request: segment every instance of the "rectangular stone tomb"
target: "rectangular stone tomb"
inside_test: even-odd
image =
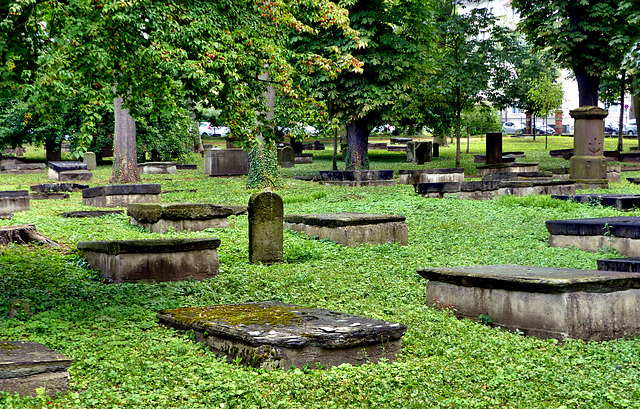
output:
[[[432,198],[456,197],[462,199],[484,200],[491,199],[498,197],[500,185],[501,181],[469,181],[465,182],[435,182],[414,184],[414,188],[416,193],[425,197]]]
[[[131,204],[127,207],[127,214],[130,218],[130,223],[147,229],[156,233],[166,233],[170,230],[175,231],[181,231],[185,230],[200,231],[209,228],[225,228],[230,226],[226,218],[234,213],[233,209],[223,206],[206,203],[185,203],[163,204],[150,204],[137,203]]]
[[[443,168],[441,169],[408,169],[410,170],[403,169],[399,170],[399,176],[398,183],[403,184],[411,184],[439,182],[464,182],[464,168]]]
[[[84,189],[89,188],[89,185],[84,184],[70,183],[47,183],[43,184],[34,185],[30,186],[30,190],[35,192],[42,193],[72,192],[78,192]]]
[[[172,162],[146,162],[138,165],[140,173],[145,174],[176,174],[177,170],[176,163]]]
[[[0,392],[16,393],[23,396],[37,396],[36,389],[43,388],[46,395],[54,396],[58,393],[64,394],[68,391],[70,378],[68,370],[74,360],[38,343],[21,341],[0,341]]]
[[[500,182],[499,195],[530,196],[528,195],[554,195],[563,194],[568,195],[575,194],[577,186],[573,180],[547,180],[541,179],[537,180],[504,180]]]
[[[0,191],[0,213],[11,213],[30,210],[30,201],[29,192],[25,190],[18,191]]]
[[[511,172],[515,173],[526,172],[535,172],[539,171],[539,163],[523,163],[515,162],[513,163],[490,164],[488,165],[478,165],[476,168],[478,177],[483,177],[489,174],[494,173],[502,173]]]
[[[122,240],[108,241],[87,241],[78,243],[78,249],[82,251],[86,259],[93,267],[101,272],[102,276],[114,282],[163,281],[202,280],[217,276],[219,271],[219,264],[217,250],[220,244],[220,240],[216,238],[195,238],[191,239]]]
[[[320,171],[321,183],[330,185],[349,186],[353,186],[357,187],[364,186],[395,186],[396,182],[393,178],[393,170],[345,170],[341,171]]]
[[[640,257],[640,217],[607,217],[599,218],[556,220],[546,221],[546,226],[549,232],[549,246],[554,247],[575,247],[585,251],[596,252],[606,249],[615,249],[621,254],[628,257]]]
[[[49,169],[49,180],[68,181],[90,181],[93,177],[91,171],[87,170],[87,163],[76,161],[65,161],[59,162],[53,161],[48,163]]]
[[[157,315],[161,325],[182,330],[194,330],[196,341],[205,343],[213,352],[226,357],[230,363],[239,358],[242,364],[257,368],[272,369],[281,368],[287,370],[293,367],[337,366],[343,364],[359,365],[378,362],[382,357],[393,362],[401,351],[401,338],[408,329],[405,325],[323,309],[306,307],[272,301],[266,302],[182,308],[161,310]]]
[[[398,243],[406,246],[408,239],[408,230],[404,216],[398,215],[389,215],[348,212],[327,213],[296,215],[284,215],[284,228],[304,233],[311,237],[316,237],[330,239],[340,244],[351,247],[366,244]]]
[[[213,149],[205,151],[204,160],[204,171],[206,175],[213,176],[228,176],[247,175],[249,171],[249,164],[248,153],[242,149]]]
[[[313,163],[313,154],[309,153],[295,153],[295,157],[294,160],[295,164],[309,164]]]
[[[159,203],[161,199],[161,184],[125,184],[123,185],[108,185],[95,187],[82,190],[83,204],[95,207],[124,207],[132,203]]]
[[[578,195],[552,195],[552,198],[562,200],[570,200],[578,203],[582,203],[612,207],[613,207],[621,211],[632,210],[636,208],[640,208],[640,195],[630,194],[580,194]]]
[[[426,287],[426,299],[428,304],[451,309],[457,316],[476,319],[482,315],[491,318],[496,325],[512,330],[519,330],[528,335],[544,338],[564,339],[568,338],[600,341],[640,335],[640,273],[635,273],[508,265],[418,269],[418,274],[429,280]]]
[[[597,260],[597,266],[598,270],[605,271],[620,271],[629,272],[640,273],[640,258],[618,258],[614,259],[603,259]]]

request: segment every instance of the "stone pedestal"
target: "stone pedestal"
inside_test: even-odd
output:
[[[486,164],[495,164],[502,163],[502,132],[492,132],[486,134]]]
[[[248,206],[249,232],[249,254],[250,262],[254,264],[258,263],[271,264],[284,261],[283,256],[283,219],[284,215],[282,198],[278,195],[269,191],[256,193],[251,196]]]
[[[594,106],[584,106],[571,111],[570,114],[575,120],[574,131],[574,155],[570,160],[570,172],[571,178],[575,180],[580,184],[584,186],[595,187],[608,187],[606,171],[606,160],[604,156],[604,124],[603,119],[608,115],[608,111]]]

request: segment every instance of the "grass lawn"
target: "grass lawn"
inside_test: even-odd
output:
[[[45,344],[73,358],[70,393],[57,397],[23,398],[0,393],[0,408],[421,408],[442,407],[573,408],[640,407],[640,340],[601,342],[538,340],[454,317],[450,313],[425,306],[425,281],[416,274],[417,267],[510,264],[596,269],[596,259],[616,256],[615,252],[589,253],[575,249],[549,248],[544,222],[553,219],[633,215],[608,208],[557,201],[545,196],[476,201],[452,199],[428,199],[415,195],[412,186],[365,188],[330,187],[288,178],[331,168],[331,149],[314,152],[314,163],[282,170],[282,187],[277,191],[283,198],[286,213],[349,211],[402,214],[408,219],[409,245],[382,245],[346,248],[326,240],[316,240],[285,230],[284,263],[270,266],[248,264],[247,216],[230,217],[231,228],[158,235],[130,225],[125,214],[93,219],[65,219],[56,215],[65,211],[92,209],[82,205],[81,193],[72,193],[70,200],[31,200],[31,211],[16,213],[12,221],[0,220],[1,225],[34,223],[39,232],[63,245],[58,251],[31,245],[0,247],[0,340],[29,340]],[[354,367],[345,365],[324,370],[263,371],[227,363],[193,340],[193,335],[159,327],[154,314],[161,308],[275,300],[405,323],[409,329],[403,339],[403,355],[396,361]],[[106,284],[79,256],[74,248],[80,240],[156,238],[166,237],[220,237],[220,276],[201,282]],[[198,171],[181,171],[176,175],[142,175],[144,182],[162,183],[164,202],[205,202],[245,206],[254,190],[245,189],[246,178],[211,178],[202,174],[202,158],[197,157]],[[568,166],[568,161],[549,157],[542,136],[535,140],[504,137],[503,151],[526,151],[528,161],[540,162],[541,169]],[[406,154],[374,150],[369,157],[373,169],[411,169],[419,166],[406,163]],[[0,175],[0,190],[27,189],[29,185],[47,182],[45,174],[29,175]],[[10,298],[28,299],[34,316],[7,319]],[[453,146],[441,148],[441,157],[426,165],[434,168],[455,167],[455,151]],[[624,172],[622,183],[612,184],[609,192],[640,193],[640,187],[626,182],[626,177],[640,176],[640,172]],[[106,164],[95,171],[92,187],[107,183],[111,170]],[[549,137],[549,149],[572,148],[573,138]],[[475,174],[472,154],[462,154],[467,175]],[[484,153],[484,140],[471,139],[470,153]],[[608,137],[605,149],[613,151],[616,141]],[[28,150],[32,157],[44,156],[37,148]],[[625,140],[627,148],[637,141]]]

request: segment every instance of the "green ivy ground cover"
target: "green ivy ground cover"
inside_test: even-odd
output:
[[[593,254],[574,249],[549,248],[544,221],[553,219],[631,215],[606,208],[551,200],[548,196],[519,198],[505,197],[491,201],[466,201],[455,199],[428,199],[415,195],[412,186],[369,188],[338,188],[284,178],[280,193],[287,213],[349,211],[405,214],[409,230],[409,245],[382,245],[348,248],[285,230],[284,264],[269,266],[248,264],[247,216],[232,217],[230,228],[158,235],[130,225],[125,214],[94,219],[65,219],[57,216],[60,212],[91,209],[82,205],[80,192],[63,201],[31,201],[31,211],[18,213],[4,224],[35,223],[39,232],[64,245],[62,251],[33,246],[0,247],[0,339],[38,341],[73,358],[70,393],[63,396],[28,398],[0,394],[0,407],[15,408],[431,408],[636,407],[640,407],[640,340],[623,340],[599,343],[542,341],[453,317],[447,312],[425,306],[424,282],[415,272],[420,267],[496,264],[500,263],[594,269],[598,258],[617,256],[612,252]],[[323,370],[262,371],[235,365],[213,355],[190,335],[159,327],[154,314],[161,308],[272,300],[325,308],[403,323],[409,328],[403,339],[403,355],[396,361],[352,367],[347,365]],[[79,240],[219,236],[220,276],[201,282],[106,284],[73,250]],[[197,171],[181,171],[176,175],[142,175],[145,182],[161,183],[164,190],[180,190],[163,195],[163,202],[203,202],[244,205],[253,191],[244,189],[245,178],[212,178],[202,175],[202,158]],[[567,166],[567,161],[545,157],[544,141],[505,141],[504,150],[526,150],[528,158],[542,158],[546,167]],[[45,175],[0,175],[0,190],[9,190],[47,181]],[[284,176],[331,168],[331,152],[314,152],[314,164],[287,169]],[[404,162],[404,155],[373,152],[373,168],[416,168]],[[9,298],[28,299],[33,315],[7,319]],[[447,148],[428,167],[452,167],[453,148]],[[94,186],[107,182],[111,168],[105,166],[95,171]],[[610,191],[640,193],[640,188],[625,182],[612,185]],[[555,150],[572,139],[551,138]],[[473,141],[472,151],[481,152],[483,141]],[[474,161],[470,155],[464,156],[465,165]]]

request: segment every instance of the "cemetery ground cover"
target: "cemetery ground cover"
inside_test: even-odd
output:
[[[409,245],[379,245],[350,248],[285,230],[284,263],[268,266],[248,263],[247,216],[231,216],[229,228],[158,235],[129,224],[126,214],[90,219],[66,219],[58,216],[59,212],[92,209],[82,205],[81,192],[65,200],[31,200],[31,211],[16,213],[12,221],[0,220],[1,225],[34,223],[39,232],[63,245],[58,251],[39,246],[9,246],[0,248],[0,339],[38,341],[73,358],[70,392],[64,396],[27,398],[0,394],[0,408],[118,408],[122,407],[187,408],[316,408],[534,407],[640,407],[640,339],[595,343],[535,339],[455,317],[448,311],[425,306],[425,281],[416,274],[416,268],[493,264],[516,264],[596,270],[596,259],[617,256],[611,251],[594,254],[574,249],[548,247],[545,220],[639,214],[539,197],[504,197],[491,201],[420,198],[410,186],[363,188],[334,187],[284,178],[277,193],[283,197],[285,214],[347,211],[404,214],[409,228]],[[194,341],[193,335],[159,327],[154,314],[162,308],[273,300],[323,308],[402,323],[410,328],[403,338],[403,355],[398,361],[352,367],[348,365],[321,370],[263,371],[228,363]],[[220,237],[220,276],[200,282],[105,284],[98,273],[92,271],[75,250],[78,241],[167,237]],[[171,175],[142,175],[143,182],[162,183],[162,202],[200,202],[245,206],[252,191],[245,189],[245,178],[213,178],[203,175],[201,157],[194,157],[200,168]],[[526,151],[527,161],[541,161],[541,170],[568,165],[566,160],[548,157],[542,136],[539,140],[504,138],[504,151]],[[371,152],[371,164],[373,169],[405,169],[419,167],[405,162],[405,153]],[[46,182],[46,174],[0,175],[0,190],[26,189],[31,184]],[[287,176],[331,168],[331,149],[314,153],[314,163],[281,170]],[[20,311],[16,319],[7,319],[10,298],[28,299],[32,317]],[[426,166],[436,168],[453,167],[455,150],[452,145]],[[621,183],[611,185],[610,193],[640,193],[640,187],[626,182],[626,176],[639,176],[639,172],[625,172]],[[93,187],[106,183],[112,169],[104,164],[94,171]],[[549,149],[571,148],[571,138],[550,137]],[[463,164],[469,174],[474,174],[473,155],[463,154]],[[471,152],[484,153],[483,140],[472,140]],[[605,149],[614,149],[614,138],[608,138]]]

